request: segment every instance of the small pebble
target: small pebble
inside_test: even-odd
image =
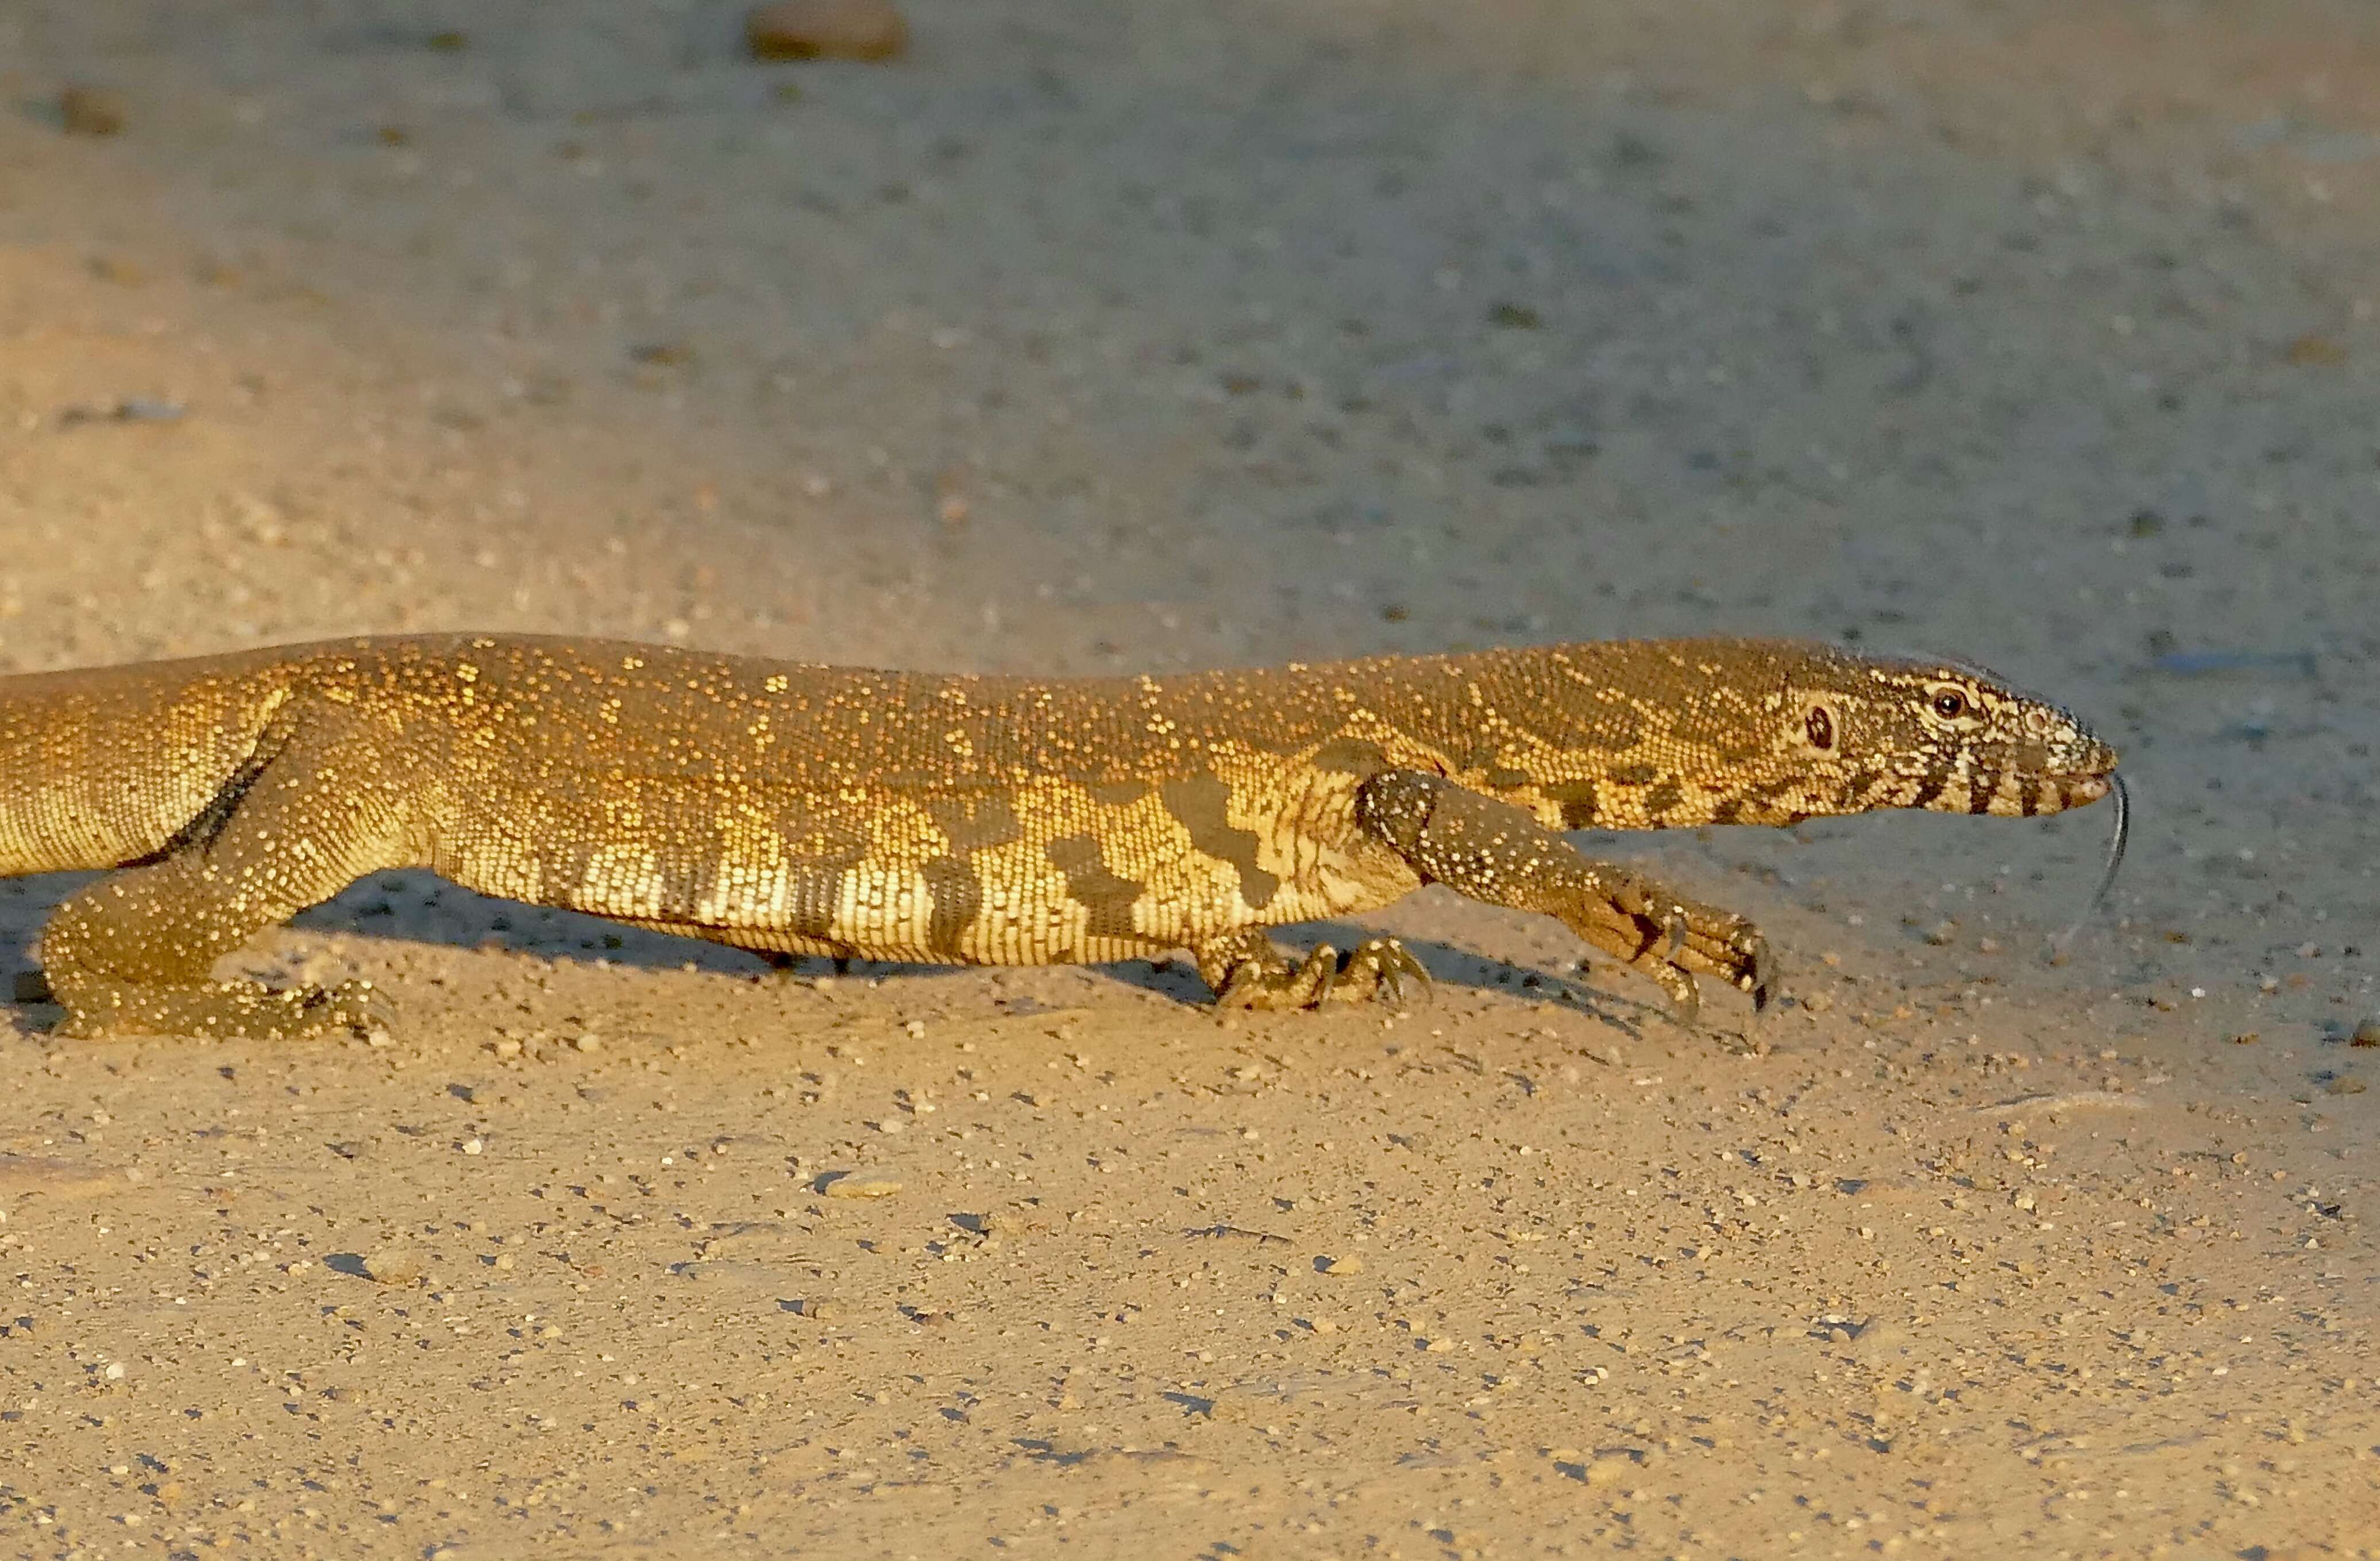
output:
[[[850,1173],[821,1180],[818,1189],[826,1197],[843,1199],[874,1199],[899,1193],[904,1184],[894,1179],[860,1173]]]
[[[1592,1488],[1608,1489],[1633,1478],[1638,1470],[1636,1459],[1627,1452],[1609,1452],[1597,1455],[1585,1468],[1585,1482]]]
[[[2325,1085],[2325,1093],[2336,1095],[2352,1095],[2365,1093],[2367,1085],[2364,1080],[2350,1076],[2342,1076],[2330,1080]]]
[[[124,99],[109,89],[87,85],[73,85],[65,90],[58,102],[64,129],[67,134],[99,137],[115,136],[123,130],[127,118]]]
[[[599,1049],[601,1043],[600,1037],[592,1034],[583,1034],[577,1037],[572,1044],[577,1051],[583,1053],[591,1053]]]
[[[2351,1034],[2350,1044],[2354,1047],[2380,1047],[2380,1014],[2362,1019]]]
[[[413,1284],[422,1277],[424,1270],[419,1255],[407,1252],[392,1250],[374,1252],[364,1257],[361,1262],[365,1277],[378,1284],[394,1286]]]
[[[1344,1256],[1326,1256],[1318,1260],[1316,1266],[1318,1272],[1335,1277],[1344,1277],[1363,1273],[1365,1265],[1359,1256],[1348,1255]]]
[[[861,60],[885,60],[901,54],[908,44],[906,21],[889,0],[776,0],[752,8],[746,17],[746,42],[754,57],[770,60],[834,57]]]

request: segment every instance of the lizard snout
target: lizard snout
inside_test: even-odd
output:
[[[2108,794],[2113,786],[2112,775],[2090,775],[2078,778],[2056,780],[2052,782],[2059,796],[2062,807],[2085,805],[2097,801]]]

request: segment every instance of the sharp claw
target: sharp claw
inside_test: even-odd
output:
[[[1406,1005],[1406,984],[1409,978],[1422,987],[1427,986],[1427,974],[1397,939],[1384,938],[1375,944],[1372,952],[1380,981],[1387,986],[1390,1001],[1401,1008]]]
[[[1691,974],[1680,970],[1681,988],[1672,994],[1673,1017],[1682,1027],[1693,1028],[1698,1024],[1701,1006],[1699,989]]]
[[[1688,928],[1688,916],[1684,906],[1672,904],[1666,924],[1669,934],[1669,947],[1665,957],[1674,960],[1684,942]]]
[[[1417,993],[1426,1001],[1434,998],[1433,980],[1426,966],[1416,958],[1400,945],[1397,950],[1405,974],[1413,979]]]
[[[392,1028],[395,1014],[395,1005],[386,993],[367,980],[357,980],[308,993],[298,1010],[308,1020],[333,1021],[336,1026],[360,1035]]]
[[[1756,1012],[1765,1008],[1778,987],[1778,976],[1773,955],[1766,940],[1756,941],[1752,951],[1750,977]]]
[[[1310,999],[1310,1006],[1319,1010],[1327,1001],[1338,980],[1339,969],[1337,950],[1329,944],[1318,945],[1309,960],[1319,963],[1319,982]]]

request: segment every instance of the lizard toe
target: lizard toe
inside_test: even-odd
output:
[[[1295,1006],[1318,1009],[1331,998],[1341,974],[1341,960],[1337,949],[1323,942],[1313,949],[1293,979],[1301,999]],[[1350,988],[1341,994],[1341,1000],[1354,1000],[1363,995]]]
[[[1338,974],[1339,956],[1335,949],[1321,944],[1294,967],[1281,958],[1245,960],[1232,967],[1215,998],[1218,1009],[1279,1010],[1314,1008],[1331,998]],[[1338,996],[1343,1001],[1349,995],[1342,989]]]
[[[1672,1018],[1682,1026],[1691,1029],[1700,1024],[1701,1000],[1699,987],[1691,973],[1673,965],[1655,966],[1650,973],[1670,997]]]
[[[1389,1002],[1401,1008],[1405,1004],[1408,984],[1426,996],[1430,989],[1430,977],[1426,968],[1394,938],[1370,938],[1350,952],[1339,969],[1339,992],[1342,1000],[1360,1001],[1378,998],[1384,995]]]
[[[1383,962],[1382,978],[1390,985],[1391,998],[1401,1006],[1404,1004],[1408,982],[1418,997],[1427,1002],[1434,997],[1433,978],[1425,965],[1397,939],[1380,939]]]
[[[1766,939],[1755,933],[1748,936],[1749,948],[1744,950],[1745,971],[1741,982],[1753,997],[1755,1011],[1763,1011],[1777,994],[1779,976],[1773,954]]]
[[[1225,984],[1215,995],[1215,1007],[1230,1009],[1256,1009],[1268,986],[1268,971],[1261,962],[1249,960],[1233,968]]]
[[[395,1004],[385,992],[368,980],[354,980],[309,993],[309,1018],[320,1017],[323,1032],[343,1027],[359,1035],[390,1028],[395,1017]]]

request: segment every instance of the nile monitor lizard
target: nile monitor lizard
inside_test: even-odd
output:
[[[2116,755],[2066,712],[1962,667],[1882,659],[1797,642],[1724,639],[1599,643],[1173,675],[1046,681],[845,670],[593,640],[504,635],[370,638],[0,680],[0,875],[120,867],[66,899],[42,934],[41,958],[70,1035],[125,1031],[289,1036],[372,1023],[380,1000],[368,983],[289,989],[213,978],[213,964],[258,933],[377,870],[424,867],[477,891],[736,945],[782,963],[797,955],[1013,965],[1154,957],[1186,947],[1222,1003],[1279,1009],[1396,993],[1421,967],[1391,938],[1288,959],[1265,929],[1379,907],[1433,881],[1485,902],[1543,913],[1657,982],[1690,1014],[1701,974],[1768,998],[1767,944],[1750,923],[1574,852],[1560,830],[1763,824],[1897,806],[2025,817],[2095,801],[2115,786]]]

